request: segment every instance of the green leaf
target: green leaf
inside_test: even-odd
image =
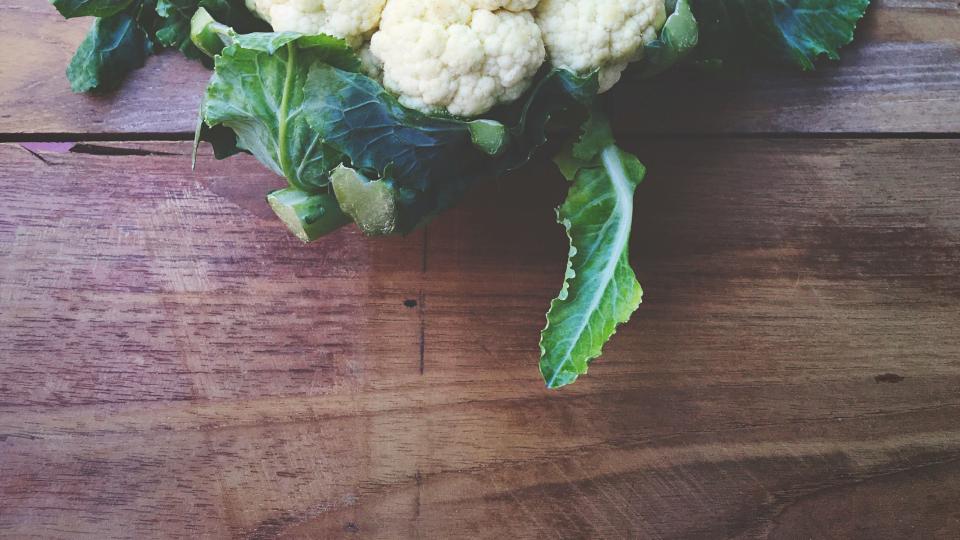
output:
[[[131,4],[133,0],[52,0],[52,4],[64,18],[71,18],[88,16],[101,17],[109,17],[117,14],[123,11]]]
[[[203,106],[203,118],[208,126],[225,125],[237,134],[237,147],[248,151],[277,174],[286,178],[292,187],[309,192],[325,190],[329,180],[327,173],[341,161],[340,155],[324,142],[322,132],[311,128],[308,122],[310,110],[304,88],[311,65],[328,59],[342,57],[342,48],[339,42],[328,47],[317,46],[315,41],[307,40],[308,48],[301,49],[296,35],[281,34],[272,37],[262,36],[246,37],[225,48],[215,61],[215,72],[206,91]]]
[[[258,33],[240,34],[232,33],[225,43],[229,45],[234,44],[241,48],[251,51],[256,51],[265,53],[269,55],[273,55],[288,44],[298,40],[304,35],[294,32],[256,32]]]
[[[725,61],[736,64],[746,64],[759,60],[770,60],[792,64],[805,69],[813,69],[815,60],[821,56],[839,59],[839,49],[852,41],[856,26],[870,4],[869,0],[690,0],[694,14],[701,25],[701,38],[696,57],[701,62]]]
[[[98,17],[90,33],[78,49],[68,71],[68,76],[75,91],[108,90],[115,88],[131,70],[143,65],[145,57],[162,48],[176,48],[189,58],[201,58],[205,64],[210,64],[190,39],[190,20],[196,11],[204,7],[214,16],[243,32],[265,28],[265,23],[254,18],[241,0],[53,0],[53,4],[65,17],[92,16]]]
[[[189,19],[199,9],[206,9],[214,18],[240,33],[247,33],[271,30],[269,24],[255,16],[247,7],[244,0],[198,0],[174,0],[174,2],[194,5],[181,8],[181,12]]]
[[[455,118],[429,115],[405,107],[376,81],[353,69],[339,69],[319,63],[312,68],[307,84],[306,93],[312,110],[308,120],[329,145],[345,155],[352,167],[373,179],[378,179],[393,192],[397,214],[394,232],[407,233],[458,202],[470,188],[486,178],[497,176],[522,165],[546,139],[546,125],[553,115],[574,107],[584,110],[596,95],[598,86],[596,75],[580,77],[566,70],[545,71],[533,89],[513,106],[501,109],[486,119],[467,121]]]
[[[158,0],[155,7],[155,12],[158,18],[153,24],[145,23],[154,28],[156,39],[163,47],[178,49],[189,58],[203,58],[203,52],[195,46],[191,40],[191,20],[195,13],[200,11],[207,12],[204,6],[209,0]],[[230,4],[222,0],[218,0],[211,9],[218,11],[225,17],[232,13]],[[145,16],[141,22],[145,22]]]
[[[178,18],[165,19],[155,34],[157,42],[164,47],[177,48],[181,48],[185,43],[189,43],[190,31],[189,21]]]
[[[478,119],[467,123],[471,133],[471,138],[474,146],[490,156],[496,156],[501,154],[510,142],[510,138],[506,126],[496,120]]]
[[[551,305],[540,341],[541,352],[540,369],[548,388],[557,388],[571,383],[587,371],[589,362],[601,355],[603,346],[615,332],[618,325],[627,321],[640,304],[643,292],[628,261],[628,246],[632,224],[634,192],[646,173],[643,165],[633,156],[622,151],[616,146],[607,121],[596,109],[586,124],[581,140],[557,158],[558,166],[572,184],[566,200],[558,210],[558,220],[566,228],[570,242],[569,260],[561,292]]]
[[[196,8],[197,0],[157,0],[155,10],[160,17],[167,18],[177,15],[179,15],[182,8],[188,6]]]
[[[553,117],[572,110],[585,111],[597,96],[599,85],[597,73],[581,76],[564,69],[551,69],[543,74],[529,91],[510,109],[501,114],[503,122],[511,126],[511,146],[499,163],[499,173],[506,173],[517,169],[528,162],[534,154],[547,141],[547,127]]]
[[[197,48],[205,54],[212,58],[219,54],[223,49],[225,45],[225,38],[220,34],[226,34],[226,39],[232,39],[233,30],[228,27],[217,22],[206,9],[200,8],[192,17],[190,23],[190,34],[191,40]]]
[[[677,1],[658,38],[652,42],[645,45],[643,57],[634,69],[638,69],[640,78],[651,78],[662,73],[677,64],[689,54],[699,43],[699,28],[698,23],[691,9],[689,0],[677,0]]]
[[[202,54],[193,44],[191,40],[190,24],[191,18],[198,7],[198,0],[158,0],[155,7],[156,19],[153,23],[146,22],[146,17],[141,17],[141,23],[154,28],[154,34],[158,43],[164,47],[178,49],[189,58],[201,58]]]
[[[93,90],[110,90],[119,86],[126,74],[133,70],[143,66],[146,58],[152,52],[153,44],[146,34],[141,30],[132,16],[127,14],[121,14],[106,18],[98,18],[76,52],[67,69],[67,76],[74,92],[83,92]]]
[[[463,168],[461,160],[465,158],[474,161],[484,155],[474,147],[470,126],[464,121],[434,117],[402,106],[396,98],[375,81],[362,74],[343,70],[323,63],[312,66],[305,91],[309,96],[310,121],[316,130],[323,133],[326,142],[350,158],[354,168],[373,171],[378,178],[388,175],[400,185],[424,191],[434,183],[460,173]]]
[[[353,168],[372,178],[385,180],[392,188],[399,207],[395,231],[403,233],[410,231],[437,212],[450,206],[471,186],[489,172],[494,162],[488,154],[500,144],[486,139],[480,148],[474,144],[475,132],[488,130],[489,125],[471,127],[471,123],[455,119],[431,116],[405,107],[377,82],[364,75],[317,62],[311,69],[305,91],[308,98],[308,121],[329,145],[347,157]],[[476,136],[485,139],[492,135],[484,133]]]

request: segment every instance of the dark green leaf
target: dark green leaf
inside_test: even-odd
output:
[[[142,65],[144,57],[154,52],[155,48],[175,48],[190,58],[201,58],[207,66],[209,62],[190,40],[190,19],[197,10],[204,7],[221,20],[244,32],[262,29],[267,24],[255,18],[246,8],[243,0],[54,0],[53,3],[65,17],[96,16],[94,28],[79,48],[68,72],[74,91],[107,90],[117,87],[130,70]]]
[[[758,60],[770,60],[788,63],[811,70],[817,57],[824,56],[833,59],[839,58],[839,49],[852,41],[857,22],[862,18],[869,4],[869,0],[691,0],[693,11],[701,27],[701,40],[695,57],[700,61],[722,60],[736,64],[746,64]]]
[[[196,142],[208,142],[212,148],[216,159],[221,160],[243,152],[237,145],[237,140],[236,135],[232,129],[222,125],[208,126],[202,122],[199,131],[196,135]]]
[[[527,163],[533,155],[547,140],[547,126],[554,116],[571,109],[585,110],[593,102],[599,89],[597,72],[583,77],[564,69],[553,69],[544,73],[527,93],[516,105],[520,110],[509,110],[504,113],[502,120],[509,125],[512,137],[511,146],[499,163],[499,169],[501,173],[512,171]]]
[[[312,67],[306,88],[309,110],[308,121],[330,146],[346,156],[354,168],[374,178],[383,180],[394,189],[399,206],[396,232],[408,232],[433,215],[457,201],[468,188],[490,171],[492,160],[486,152],[474,145],[472,128],[468,122],[430,116],[403,106],[377,82],[362,74],[337,68],[324,63],[317,63]]]
[[[137,24],[133,17],[127,14],[120,14],[107,18],[96,19],[91,29],[77,50],[67,69],[67,76],[74,92],[82,92],[93,90],[112,90],[120,84],[127,73],[142,66],[153,47],[152,42]]]
[[[326,141],[347,156],[356,169],[374,171],[379,179],[387,174],[400,185],[424,191],[433,184],[456,176],[464,170],[463,160],[475,162],[486,156],[473,145],[471,130],[466,122],[430,116],[403,106],[377,82],[362,74],[343,70],[321,63],[312,67],[305,92],[309,95],[310,121],[316,130],[323,133]]]
[[[318,63],[314,66],[308,80],[306,92],[312,110],[308,117],[312,126],[322,133],[326,143],[341,152],[358,171],[380,180],[393,191],[397,212],[395,232],[405,233],[458,202],[471,187],[482,180],[519,167],[546,139],[546,125],[552,115],[575,106],[582,109],[594,99],[598,85],[596,76],[579,77],[564,70],[546,71],[536,86],[513,107],[497,111],[495,120],[464,121],[454,118],[432,116],[404,107],[377,82],[362,74]]]
[[[162,25],[156,32],[156,39],[158,43],[165,47],[176,48],[180,48],[184,43],[189,41],[190,34],[189,21],[178,18],[165,19]]]
[[[182,12],[186,10],[195,10],[197,6],[197,0],[157,0],[155,10],[160,17],[167,18],[182,15]]]
[[[131,4],[133,0],[53,0],[51,2],[64,18],[71,18],[88,16],[101,17],[107,17],[118,14],[123,11]]]
[[[217,20],[240,33],[250,33],[270,30],[270,26],[247,9],[244,0],[199,0],[194,7],[182,11],[188,19],[200,8],[204,8]]]

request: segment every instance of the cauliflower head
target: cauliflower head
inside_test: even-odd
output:
[[[664,0],[541,0],[535,10],[536,20],[541,29],[546,47],[553,65],[582,74],[599,69],[600,92],[605,92],[615,85],[630,62],[639,59],[644,44],[656,39],[657,33],[666,21],[666,8]]]
[[[444,110],[454,115],[466,117],[480,115],[498,104],[515,100],[530,86],[536,73],[545,60],[546,52],[540,29],[530,11],[539,0],[388,0],[381,19],[380,28],[371,38],[370,49],[382,67],[384,87],[398,95],[403,105],[427,112]]]
[[[249,9],[267,22],[278,32],[289,31],[311,35],[316,34],[328,34],[345,40],[353,46],[358,46],[377,28],[386,0],[246,0],[246,4]]]

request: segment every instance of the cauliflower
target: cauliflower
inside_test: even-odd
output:
[[[599,68],[600,92],[606,92],[618,82],[624,69],[642,53],[644,44],[656,39],[658,30],[664,25],[666,18],[665,0],[541,0],[535,11],[536,20],[541,29],[546,47],[553,65],[582,74],[590,72]]]
[[[475,9],[482,9],[492,11],[499,9],[506,9],[512,11],[526,11],[535,8],[540,0],[468,0],[464,3],[470,4]]]
[[[386,0],[246,0],[247,7],[270,24],[276,32],[291,31],[306,34],[327,34],[344,39],[353,46],[358,46],[377,28]]]
[[[529,86],[548,55],[553,66],[584,74],[599,69],[600,92],[608,90],[620,79],[622,71],[643,52],[643,45],[655,39],[666,18],[665,0],[246,0],[248,7],[271,24],[275,31],[293,31],[309,34],[325,33],[344,39],[362,53],[364,72],[378,79],[407,106],[426,112],[443,112],[466,117],[481,115],[496,105],[518,99]]]
[[[470,117],[482,114],[498,104],[515,100],[528,88],[545,58],[545,49],[540,30],[530,10],[536,6],[538,0],[436,0],[429,2],[418,0],[388,0],[382,15],[380,29],[371,38],[371,51],[383,68],[383,86],[398,95],[403,105],[428,112],[444,110],[454,115]]]

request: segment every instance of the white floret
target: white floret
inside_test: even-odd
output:
[[[377,28],[386,0],[246,0],[247,7],[270,24],[278,32],[289,31],[312,35],[317,34],[327,34],[344,39],[356,47]]]
[[[600,92],[608,90],[618,82],[624,69],[642,53],[644,44],[654,40],[666,19],[666,9],[664,0],[540,0],[535,12],[537,22],[540,26],[550,59],[554,66],[566,68],[581,74],[589,73],[599,68]]]
[[[388,0],[382,16],[380,28],[371,39],[371,51],[382,65],[384,86],[398,95],[404,105],[424,111],[446,111],[457,116],[474,116],[482,114],[498,104],[515,100],[526,90],[545,59],[545,49],[540,30],[529,10],[538,0]]]
[[[499,9],[505,9],[517,12],[530,10],[536,7],[540,0],[471,0],[465,3],[471,4],[474,9],[483,9],[491,11]]]
[[[382,80],[382,65],[379,60],[379,59],[374,56],[370,49],[370,43],[368,42],[362,45],[358,50],[358,55],[361,62],[361,71],[367,76],[377,80]]]

